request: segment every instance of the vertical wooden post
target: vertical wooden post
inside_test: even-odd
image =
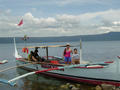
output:
[[[48,61],[48,47],[46,47],[46,55]]]
[[[82,40],[80,38],[80,62],[82,62]]]

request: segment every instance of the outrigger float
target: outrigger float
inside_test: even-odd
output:
[[[59,45],[41,46],[29,46],[24,48],[28,48],[45,48],[46,50],[46,56],[43,58],[47,59],[43,62],[38,62],[34,64],[31,63],[34,63],[27,60],[27,59],[19,55],[16,46],[15,39],[14,37],[15,54],[16,62],[19,67],[21,65],[20,69],[21,68],[32,72],[27,73],[17,77],[10,80],[6,80],[0,79],[0,82],[6,83],[11,85],[14,86],[15,84],[14,82],[19,79],[23,78],[29,75],[36,74],[41,74],[48,75],[48,76],[57,78],[71,81],[81,83],[79,82],[90,84],[100,85],[101,84],[109,84],[117,86],[120,86],[120,73],[119,69],[120,69],[119,65],[119,61],[107,61],[103,62],[89,63],[84,63],[82,59],[82,45],[80,40],[80,62],[81,62],[80,64],[72,65],[65,65],[64,62],[61,57],[53,56],[49,56],[48,53],[48,48],[63,47],[65,47],[65,45]],[[29,64],[30,62],[30,65],[25,65],[28,64]]]

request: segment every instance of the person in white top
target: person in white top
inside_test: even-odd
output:
[[[80,64],[80,57],[76,48],[75,48],[72,55],[72,63],[75,64]]]

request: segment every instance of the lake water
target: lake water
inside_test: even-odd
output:
[[[116,56],[120,55],[120,41],[88,41],[86,42],[82,42],[82,56],[83,60],[94,62],[103,61],[117,60],[117,58]],[[16,87],[12,87],[8,85],[0,83],[0,90],[58,90],[60,86],[65,84],[68,83],[73,83],[67,81],[53,78],[41,75],[32,75],[27,77],[26,77],[17,81],[17,85]],[[8,60],[8,63],[0,65],[0,70],[17,65],[14,57],[14,45],[12,44],[0,44],[0,60]],[[21,75],[25,73],[27,73],[28,72],[22,69],[16,68],[4,72],[0,72],[0,78],[9,80],[17,76]],[[49,48],[49,55],[60,56],[62,56],[64,48]],[[60,42],[58,43],[32,43],[26,44],[29,46],[49,45],[64,45],[68,42]],[[24,43],[17,43],[17,46],[20,53],[21,54],[23,55],[21,51],[21,47],[25,46],[24,45]],[[78,50],[79,48],[79,42],[69,42],[70,44],[75,46]],[[90,86],[91,88],[92,86],[81,84],[83,90],[89,90]],[[43,56],[45,55],[45,51],[44,49],[40,49],[40,55]],[[72,49],[74,48],[73,46]]]

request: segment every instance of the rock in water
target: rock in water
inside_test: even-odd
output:
[[[102,89],[98,84],[96,87],[96,90],[102,90]]]
[[[80,84],[76,84],[76,87],[79,88],[80,88],[81,85]]]
[[[115,86],[108,84],[101,84],[101,86],[103,89],[104,90],[113,90],[113,89]]]
[[[81,90],[78,88],[74,87],[73,86],[71,90]]]
[[[116,90],[120,90],[120,88],[115,88],[117,89],[113,89]]]
[[[64,85],[61,85],[60,88],[63,89],[68,89],[68,86]]]
[[[69,85],[69,89],[71,89],[76,86],[72,85]]]

